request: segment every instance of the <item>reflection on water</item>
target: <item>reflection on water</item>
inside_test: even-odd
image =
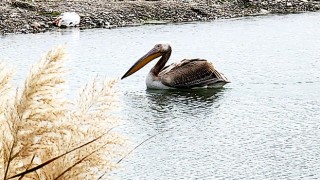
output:
[[[155,117],[152,123],[156,124],[163,123],[170,120],[170,124],[178,120],[184,119],[185,120],[192,120],[188,117],[199,118],[207,118],[211,115],[213,106],[215,105],[218,106],[218,101],[223,98],[223,93],[225,89],[221,88],[222,89],[209,89],[187,90],[146,90],[147,108],[149,108],[145,111],[149,111]],[[150,120],[148,123],[151,124]]]
[[[214,103],[220,99],[223,94],[224,89],[222,88],[220,89],[208,89],[186,90],[148,90],[146,91],[148,102],[150,109],[154,110],[154,113],[171,113],[175,108],[181,110],[182,113],[186,113],[191,116],[193,111],[202,112],[202,110],[208,110]]]
[[[173,126],[177,126],[181,121],[192,121],[198,118],[205,119],[211,116],[214,111],[213,109],[219,107],[221,102],[223,103],[224,92],[229,89],[223,88],[218,89],[208,89],[186,90],[153,90],[147,89],[142,91],[138,93],[136,91],[124,94],[124,100],[129,109],[134,108],[136,112],[133,114],[127,115],[134,119],[138,119],[134,122],[142,126],[143,129],[147,127],[142,124],[148,124],[152,126],[156,130],[161,131]]]

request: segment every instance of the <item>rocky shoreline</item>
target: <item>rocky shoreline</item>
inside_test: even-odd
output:
[[[171,23],[180,22],[207,21],[230,18],[275,13],[283,14],[304,12],[309,11],[316,11],[320,10],[320,1],[310,0],[237,0],[228,1],[218,0],[182,0],[132,1],[110,1],[94,0],[84,1],[80,0],[74,1],[37,1],[3,0],[0,4],[0,35],[12,33],[38,33],[56,29],[53,22],[60,13],[67,12],[75,12],[79,14],[81,18],[79,27],[82,29],[97,28],[109,28],[130,26],[154,23]]]

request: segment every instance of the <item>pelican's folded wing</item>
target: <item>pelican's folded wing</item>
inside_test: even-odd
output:
[[[206,60],[198,59],[193,59],[189,60],[183,60],[178,64],[172,65],[165,69],[159,74],[161,81],[164,85],[176,88],[191,88],[209,86],[216,83],[223,82],[228,82],[228,80],[220,73],[216,70],[212,64]]]

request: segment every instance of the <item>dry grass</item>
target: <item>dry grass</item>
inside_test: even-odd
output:
[[[13,75],[12,70],[7,69],[6,66],[7,66],[4,62],[0,61],[0,107],[4,107],[4,106],[7,102],[8,94],[11,88],[12,88],[11,84],[12,76]],[[3,112],[3,108],[0,108],[0,116]]]
[[[110,115],[117,103],[117,95],[115,92],[115,87],[116,81],[112,80],[108,81],[101,81],[96,78],[85,86],[81,91],[78,99],[74,102],[67,99],[64,95],[64,89],[65,83],[64,76],[65,48],[62,46],[49,51],[31,70],[25,81],[23,90],[17,89],[13,96],[9,97],[12,90],[10,84],[12,76],[12,71],[7,70],[4,63],[0,63],[0,101],[1,105],[0,118],[1,136],[0,149],[0,178],[6,179],[24,171],[35,168],[29,173],[16,178],[47,179],[54,179],[58,177],[61,179],[89,179],[96,178],[106,171],[110,171],[115,167],[114,160],[121,155],[121,147],[125,141],[116,132],[108,131],[117,125],[118,119]],[[75,149],[76,147],[88,143],[81,148]],[[60,157],[58,156],[67,152],[69,153]],[[50,161],[50,163],[43,165],[45,161]]]

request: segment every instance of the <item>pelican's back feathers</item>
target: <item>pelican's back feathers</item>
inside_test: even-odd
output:
[[[173,64],[162,69],[162,70],[159,74],[162,84],[170,87],[177,88],[192,88],[209,86],[216,83],[223,82],[227,83],[228,81],[224,76],[215,69],[213,65],[206,60],[200,59],[192,59],[188,60],[186,59],[177,64]]]

